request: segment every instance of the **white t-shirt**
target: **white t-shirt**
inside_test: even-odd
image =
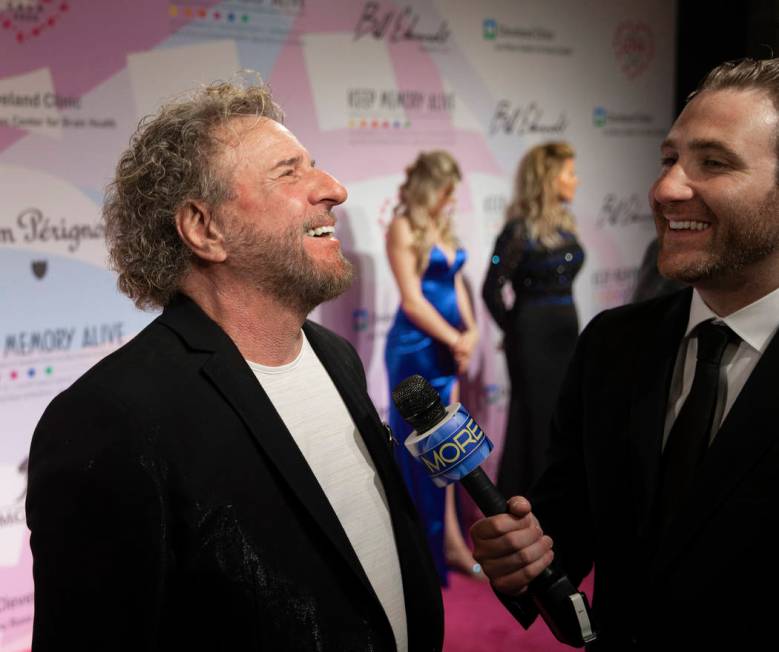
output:
[[[386,498],[382,485],[366,447],[336,387],[303,334],[303,344],[300,353],[294,361],[286,365],[271,367],[247,361],[252,370],[297,444],[329,501],[353,547],[360,562],[390,621],[399,652],[408,650],[406,617],[401,572]]]

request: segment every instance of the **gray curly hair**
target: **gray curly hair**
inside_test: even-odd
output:
[[[118,162],[115,178],[108,187],[103,210],[110,264],[118,273],[117,286],[141,309],[163,307],[169,302],[192,263],[192,254],[179,237],[175,221],[176,212],[187,200],[199,200],[214,209],[232,196],[230,180],[217,163],[224,143],[219,139],[219,131],[234,118],[250,116],[262,117],[282,122],[284,114],[273,100],[269,89],[256,74],[248,71],[251,75],[237,82],[219,82],[201,88],[188,96],[164,105],[156,115],[144,117]]]

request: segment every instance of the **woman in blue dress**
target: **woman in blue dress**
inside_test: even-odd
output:
[[[422,152],[413,164],[406,169],[406,178],[399,191],[399,201],[387,233],[387,254],[400,294],[400,305],[387,338],[385,355],[390,391],[401,381],[410,375],[419,374],[426,378],[439,393],[445,406],[458,400],[457,374],[466,371],[478,338],[473,312],[460,271],[466,259],[466,251],[458,246],[451,219],[454,206],[454,191],[462,176],[456,161],[445,151]],[[469,573],[479,572],[462,534],[456,512],[453,486],[442,489],[434,485],[423,468],[401,445],[396,450],[396,458],[408,488],[420,514],[442,584],[447,585],[447,567]],[[390,403],[390,425],[397,439],[403,443],[412,430]]]
[[[498,237],[483,288],[483,297],[491,314],[504,333],[503,345],[511,383],[511,392],[508,420],[498,475],[498,488],[507,496],[524,495],[544,469],[549,439],[550,420],[563,378],[577,341],[579,328],[577,313],[572,294],[572,284],[583,263],[584,253],[577,240],[575,222],[567,207],[573,199],[578,183],[574,163],[574,150],[565,142],[553,142],[533,147],[523,158],[518,168],[514,198],[508,208],[505,227]],[[514,300],[510,305],[506,301],[506,285],[511,285]]]

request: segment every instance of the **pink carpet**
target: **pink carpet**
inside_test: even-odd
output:
[[[450,586],[442,591],[445,611],[445,635],[444,652],[555,652],[571,651],[571,648],[557,641],[540,618],[526,632],[514,619],[493,594],[488,582],[474,581],[458,573],[449,573]],[[592,574],[583,583],[581,588],[591,600],[592,593]]]

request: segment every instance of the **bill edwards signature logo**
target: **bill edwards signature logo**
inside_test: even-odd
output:
[[[430,45],[443,45],[450,38],[450,32],[446,21],[441,21],[435,30],[419,28],[420,16],[408,5],[400,9],[380,10],[379,2],[369,1],[365,5],[356,25],[354,35],[355,41],[367,35],[371,35],[376,39],[386,39],[393,43],[407,41]]]

